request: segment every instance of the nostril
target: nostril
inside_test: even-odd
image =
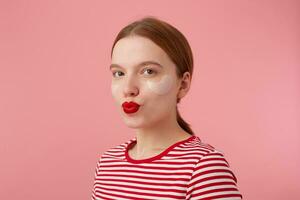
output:
[[[124,91],[124,95],[127,96],[136,96],[139,92],[137,87],[127,87],[122,91]]]

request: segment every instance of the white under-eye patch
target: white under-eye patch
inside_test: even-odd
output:
[[[118,84],[111,84],[111,88],[112,94],[115,94],[119,92],[118,89],[119,91],[120,85]]]
[[[168,93],[171,89],[173,84],[173,78],[169,75],[164,75],[161,79],[160,81],[151,80],[147,80],[147,85],[150,90],[159,95],[163,95]]]

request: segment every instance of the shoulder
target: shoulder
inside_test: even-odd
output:
[[[180,147],[189,152],[191,152],[198,157],[198,161],[199,160],[206,156],[214,154],[215,155],[221,155],[219,156],[225,155],[222,153],[224,152],[208,143],[203,142],[198,136],[194,136],[193,139],[181,145],[182,146]]]
[[[211,199],[215,197],[229,197],[241,199],[242,196],[239,191],[237,187],[237,179],[235,175],[230,167],[228,162],[225,157],[223,152],[209,144],[201,142],[198,142],[193,145],[197,150],[199,154],[197,161],[194,165],[193,170],[189,184],[188,189],[187,196],[193,199],[199,199],[205,196]],[[204,190],[210,190],[210,193],[204,194]],[[224,193],[220,196],[219,193]],[[218,189],[215,188],[218,187]]]
[[[231,172],[229,163],[225,157],[225,155],[223,151],[207,143],[202,142],[198,136],[191,145],[190,143],[189,146],[194,148],[197,152],[198,157],[197,161],[194,166],[194,173],[201,172],[208,170],[211,172],[222,171],[227,171],[231,174],[234,181],[238,181],[237,180],[233,173]]]
[[[116,145],[106,149],[104,152],[100,153],[99,157],[99,161],[100,161],[105,158],[107,158],[116,157],[116,156],[121,154],[124,153],[125,150],[128,144],[135,140],[135,138],[134,138],[126,140],[122,143]]]
[[[195,136],[194,139],[184,144],[184,149],[188,152],[193,154],[196,158],[194,165],[194,171],[204,170],[204,168],[211,169],[220,167],[224,169],[226,168],[226,169],[230,167],[229,163],[225,157],[225,155],[223,151],[208,143],[203,142],[198,136]],[[234,179],[236,178],[233,175]]]

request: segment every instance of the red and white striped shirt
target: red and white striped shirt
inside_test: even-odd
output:
[[[173,199],[208,200],[214,199],[231,200],[243,199],[237,187],[237,180],[223,154],[212,146],[202,142],[198,136],[194,135],[189,138],[174,144],[159,154],[150,158],[139,160],[135,160],[129,156],[128,151],[136,142],[136,137],[126,142],[108,150],[101,156],[97,163],[94,180],[94,185],[92,193],[92,199],[97,200],[104,199],[108,200],[113,199],[125,199],[123,200],[134,199],[146,200],[149,199],[169,200]]]

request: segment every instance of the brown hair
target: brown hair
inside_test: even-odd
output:
[[[182,78],[183,75],[187,70],[190,74],[190,78],[192,78],[193,70],[193,58],[192,51],[187,40],[181,32],[177,29],[171,25],[166,22],[156,18],[157,17],[149,16],[133,22],[124,27],[118,34],[113,44],[111,51],[111,56],[112,56],[114,45],[121,39],[125,37],[133,35],[137,35],[148,38],[165,51],[171,60],[175,63],[176,67],[176,73],[178,78]],[[187,132],[192,135],[194,135],[194,133],[190,127],[190,124],[189,124],[183,120],[176,105],[177,120],[178,124]],[[177,103],[179,103],[181,99],[177,98]]]

